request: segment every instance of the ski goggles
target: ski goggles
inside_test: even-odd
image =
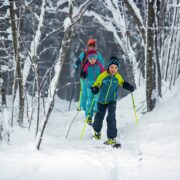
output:
[[[96,59],[96,61],[98,56],[96,54],[92,54],[88,56],[88,60]]]

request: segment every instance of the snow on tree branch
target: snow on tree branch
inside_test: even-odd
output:
[[[39,42],[41,34],[41,29],[43,26],[43,20],[45,15],[46,1],[44,0],[42,2],[41,8],[41,12],[40,17],[37,18],[39,21],[38,27],[36,32],[35,33],[34,37],[31,43],[30,51],[30,55],[31,57],[35,56],[36,58],[37,54],[37,50],[39,45]],[[25,86],[27,79],[32,63],[30,60],[29,56],[28,56],[25,61],[25,63],[23,71],[23,83]]]
[[[133,16],[136,22],[136,23],[138,26],[143,38],[143,39],[145,43],[146,38],[146,34],[145,36],[146,31],[144,26],[143,23],[142,17],[139,10],[133,1],[134,0],[124,0],[125,4],[126,2],[127,7],[129,10],[129,11]]]
[[[36,146],[39,150],[42,139],[42,138],[46,125],[51,113],[54,106],[55,97],[56,93],[57,84],[61,74],[62,66],[65,60],[67,52],[71,38],[73,26],[82,16],[86,9],[89,2],[90,1],[86,1],[81,8],[80,12],[79,10],[80,16],[78,13],[75,17],[75,20],[71,19],[73,16],[73,8],[74,6],[73,1],[69,1],[69,15],[64,21],[64,38],[63,38],[61,47],[59,53],[59,57],[54,69],[55,73],[54,77],[53,78],[49,87],[48,101],[47,104],[46,113],[42,123],[42,129],[39,133],[37,137],[37,142]]]

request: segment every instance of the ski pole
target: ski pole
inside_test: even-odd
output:
[[[82,131],[80,136],[80,140],[82,140],[84,136],[87,125],[87,121],[85,121]]]
[[[80,103],[82,95],[82,89],[80,85],[80,93],[78,102],[78,106],[77,111],[80,111],[81,109],[81,108],[80,105],[81,107]]]
[[[70,101],[68,109],[69,112],[70,110],[70,109],[72,101],[74,90],[74,82],[73,80],[72,86],[72,90],[71,94]]]
[[[90,112],[94,104],[94,100],[95,98],[94,96],[90,107],[88,113],[88,115],[85,121],[82,131],[80,136],[80,140],[82,140],[84,136],[87,125],[88,124],[87,121],[89,117]]]
[[[72,84],[72,90],[70,100],[68,111],[70,111],[71,104],[73,96],[75,83],[76,76],[77,70],[74,75],[74,76]]]
[[[66,139],[67,139],[69,132],[73,123],[73,122],[77,116],[80,111],[78,111],[72,120],[69,127],[66,135]]]
[[[131,95],[133,104],[135,119],[137,125],[138,121],[137,113],[135,112],[137,112],[136,110],[136,106],[135,105],[133,93],[131,91]]]

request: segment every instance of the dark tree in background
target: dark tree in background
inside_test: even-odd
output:
[[[155,104],[155,99],[153,96],[153,91],[155,88],[155,77],[154,60],[153,54],[154,50],[154,25],[155,19],[154,4],[155,1],[153,0],[148,0],[148,5],[147,13],[148,11],[147,18],[147,44],[146,51],[147,55],[146,68],[146,95],[147,107],[147,111],[151,111],[154,108]]]
[[[20,52],[19,37],[19,33],[20,29],[17,26],[18,19],[15,17],[14,2],[13,0],[9,0],[10,6],[10,14],[11,24],[13,40],[14,52],[15,59],[14,57],[16,63],[15,67],[14,80],[13,97],[13,105],[14,107],[14,103],[16,95],[17,89],[19,93],[19,107],[18,120],[19,124],[21,124],[23,123],[24,107],[24,93],[23,80],[21,63]],[[13,114],[14,109],[12,107],[12,123],[13,121],[14,112]],[[18,86],[18,90],[17,88]]]

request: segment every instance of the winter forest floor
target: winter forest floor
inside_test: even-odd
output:
[[[71,111],[67,111],[68,103],[61,100],[57,100],[56,104],[46,128],[40,151],[35,150],[33,126],[29,132],[26,128],[14,126],[10,137],[10,143],[0,142],[0,180],[60,180],[96,180],[157,180],[161,179],[166,180],[179,180],[180,178],[180,113],[180,78],[176,85],[170,92],[164,85],[163,92],[163,99],[158,99],[156,107],[152,112],[144,114],[145,100],[145,94],[143,86],[134,92],[135,103],[138,111],[139,123],[135,124],[134,112],[130,95],[118,101],[117,110],[118,139],[122,145],[122,149],[115,149],[102,144],[106,138],[106,124],[105,120],[102,134],[102,140],[96,141],[91,139],[91,130],[88,126],[84,138],[80,141],[80,134],[84,124],[84,113],[80,112],[74,121],[67,139],[65,137],[71,121],[77,112],[76,109],[77,103],[72,103]]]

